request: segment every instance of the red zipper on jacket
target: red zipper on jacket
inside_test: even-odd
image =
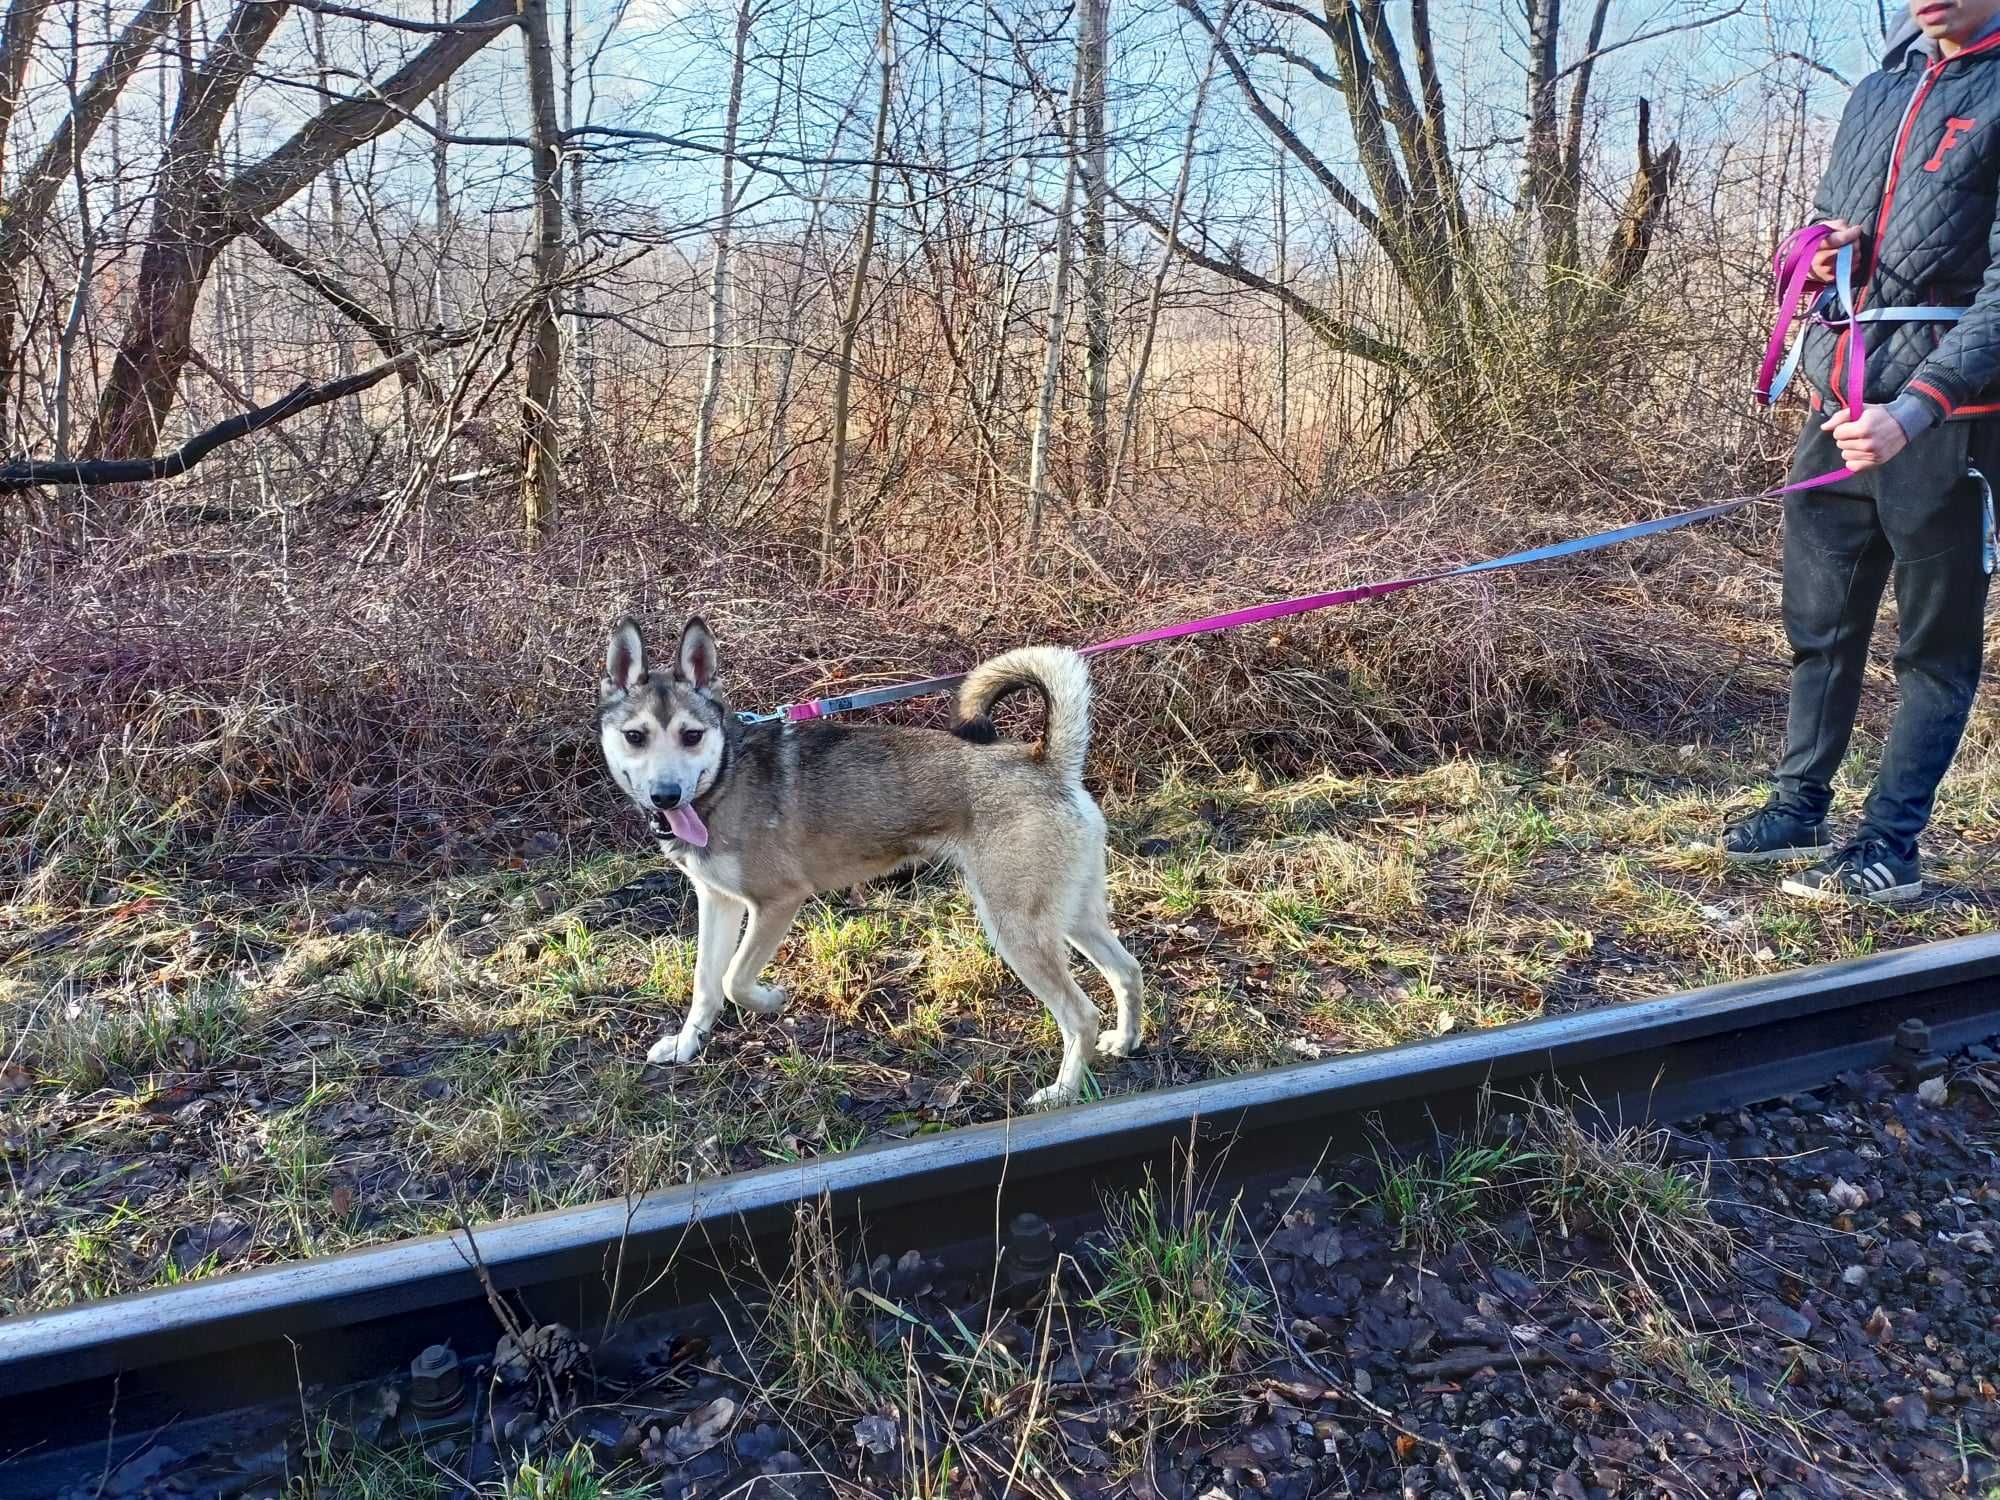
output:
[[[1877,266],[1900,175],[1904,153],[1922,107],[1932,88],[1947,66],[1955,61],[2000,47],[2000,33],[1948,57],[1941,56],[1928,64],[1905,116],[1891,157],[1873,239],[1873,253],[1868,271],[1856,293],[1853,312],[1858,314],[1865,303]],[[1853,340],[1860,336],[1860,323],[1852,321],[1837,345],[1831,371],[1831,384],[1836,393],[1841,389],[1841,374]]]

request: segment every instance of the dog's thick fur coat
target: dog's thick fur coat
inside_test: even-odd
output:
[[[961,688],[955,732],[877,725],[741,723],[714,685],[717,654],[712,633],[698,617],[683,629],[669,672],[650,671],[641,629],[628,617],[612,631],[600,693],[600,737],[608,766],[623,791],[651,817],[663,851],[690,878],[699,903],[695,989],[685,1023],[650,1049],[649,1061],[685,1063],[698,1056],[726,1000],[761,1014],[780,1011],[787,996],[759,981],[801,906],[815,893],[852,886],[917,861],[946,858],[961,869],[995,951],[1050,1010],[1062,1033],[1063,1051],[1056,1082],[1031,1096],[1030,1106],[1065,1104],[1079,1099],[1091,1058],[1132,1054],[1142,1040],[1141,972],[1109,924],[1104,819],[1081,781],[1089,734],[1090,685],[1086,665],[1074,651],[1047,647],[1017,648],[974,669]],[[1048,709],[1044,738],[1034,746],[997,741],[987,716],[1000,699],[1023,689],[1040,693]],[[1098,1012],[1069,972],[1072,946],[1104,973],[1117,1003],[1116,1026],[1100,1035]]]

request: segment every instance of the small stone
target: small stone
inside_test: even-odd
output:
[[[1357,1394],[1364,1397],[1369,1396],[1373,1389],[1374,1384],[1372,1376],[1364,1369],[1358,1369],[1354,1372],[1353,1381],[1353,1387]]]
[[[1760,1304],[1756,1310],[1756,1318],[1767,1328],[1783,1337],[1795,1340],[1803,1340],[1810,1334],[1813,1325],[1811,1319],[1781,1303],[1767,1301]]]
[[[1846,1286],[1857,1289],[1866,1285],[1870,1274],[1868,1268],[1863,1265],[1857,1264],[1847,1267],[1842,1273],[1841,1280]]]
[[[1927,1427],[1930,1414],[1927,1400],[1919,1393],[1914,1392],[1889,1398],[1882,1404],[1885,1414],[1898,1421],[1909,1431],[1922,1431]]]

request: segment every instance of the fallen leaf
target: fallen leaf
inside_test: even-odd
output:
[[[503,1335],[495,1347],[494,1372],[505,1384],[523,1384],[539,1371],[551,1378],[560,1378],[575,1368],[587,1352],[586,1347],[564,1326],[553,1323],[530,1328],[517,1340],[513,1334]]]
[[[1841,1178],[1837,1178],[1828,1194],[1830,1200],[1839,1208],[1850,1211],[1865,1207],[1869,1200],[1869,1196],[1866,1190]]]
[[[1395,1439],[1395,1450],[1399,1460],[1406,1460],[1417,1446],[1417,1440],[1413,1435],[1406,1433],[1399,1433]]]
[[[1892,1323],[1884,1309],[1878,1304],[1864,1324],[1864,1332],[1878,1344],[1886,1344],[1892,1336]]]
[[[888,1418],[878,1414],[864,1417],[854,1424],[853,1433],[857,1444],[871,1454],[882,1456],[894,1452],[898,1444],[897,1425]]]
[[[1925,1104],[1935,1108],[1942,1108],[1948,1102],[1949,1089],[1945,1080],[1940,1077],[1925,1079],[1917,1089],[1918,1098]]]
[[[666,1433],[664,1443],[667,1450],[681,1462],[686,1462],[708,1451],[720,1442],[735,1419],[738,1409],[736,1400],[721,1395],[688,1416]]]

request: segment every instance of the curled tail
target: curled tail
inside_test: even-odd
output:
[[[994,734],[987,717],[998,702],[1016,692],[1033,689],[1045,700],[1046,725],[1037,756],[1071,783],[1080,783],[1089,742],[1091,687],[1086,662],[1076,651],[1063,647],[1033,646],[1011,650],[971,670],[960,689],[958,707],[960,723],[956,733],[978,742],[990,742]]]

